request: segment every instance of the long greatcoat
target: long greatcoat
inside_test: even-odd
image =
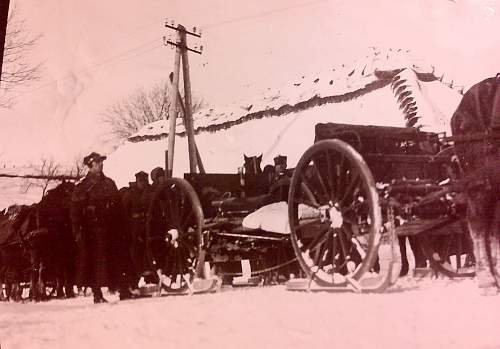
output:
[[[474,245],[474,253],[476,261],[476,273],[480,288],[496,293],[500,285],[499,269],[500,231],[500,139],[485,138],[481,140],[456,142],[455,148],[464,176],[468,201],[468,209],[467,216],[469,228]],[[452,118],[451,125],[453,135],[479,134],[500,128],[500,77],[485,79],[472,87],[467,91]]]
[[[151,190],[149,185],[141,190],[138,188],[131,188],[123,195],[122,202],[130,236],[130,251],[133,269],[133,277],[135,285],[142,274],[147,268],[146,251],[146,219],[148,212],[149,203],[151,198]]]
[[[71,201],[71,216],[74,236],[78,249],[77,274],[77,284],[81,286],[100,287],[106,286],[117,287],[119,276],[122,272],[121,263],[126,243],[121,235],[121,205],[116,185],[114,181],[103,174],[95,174],[89,173],[75,188]]]

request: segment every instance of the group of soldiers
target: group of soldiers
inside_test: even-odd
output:
[[[142,273],[146,268],[145,246],[146,242],[146,219],[150,201],[155,190],[165,179],[164,169],[157,167],[151,173],[152,184],[149,183],[148,174],[142,171],[135,174],[136,182],[129,182],[129,186],[118,190],[114,181],[103,174],[103,163],[106,157],[94,152],[84,158],[84,163],[88,168],[88,173],[82,181],[77,184],[71,198],[71,213],[72,230],[77,249],[76,272],[76,284],[80,287],[91,287],[94,298],[94,303],[101,303],[106,302],[100,287],[108,287],[119,290],[121,299],[133,298],[134,289],[137,285]]]
[[[76,185],[71,199],[70,212],[73,236],[76,244],[76,278],[75,282],[78,287],[91,287],[95,303],[102,303],[106,302],[101,290],[101,286],[120,291],[120,299],[127,299],[135,296],[134,288],[136,288],[144,271],[151,269],[146,256],[146,233],[148,210],[155,191],[165,180],[165,171],[160,167],[153,169],[150,175],[153,183],[149,183],[149,175],[142,171],[135,173],[135,182],[129,182],[129,186],[118,190],[114,181],[103,174],[103,163],[106,157],[94,152],[84,158],[84,163],[88,168],[88,173],[84,179]],[[276,156],[275,165],[264,171],[272,182],[283,176],[286,170],[286,156]]]

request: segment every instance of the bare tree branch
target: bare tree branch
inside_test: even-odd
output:
[[[106,123],[110,126],[112,135],[119,139],[126,139],[135,133],[141,128],[147,124],[166,118],[170,104],[170,84],[165,82],[156,84],[148,90],[140,89],[128,97],[109,106],[102,114],[102,121]],[[193,112],[199,110],[204,104],[203,100],[194,97],[193,106]]]
[[[38,164],[32,166],[33,173],[41,176],[48,177],[41,179],[26,179],[24,187],[26,192],[32,187],[37,187],[42,189],[42,196],[44,196],[49,186],[53,182],[57,180],[52,177],[58,177],[61,173],[61,165],[51,158],[45,158],[43,157]]]
[[[32,36],[27,29],[25,20],[20,18],[16,6],[11,9],[8,19],[8,23],[5,41],[3,66],[3,70],[0,83],[0,107],[8,108],[12,106],[14,102],[12,92],[17,87],[27,85],[40,78],[41,68],[41,64],[35,64],[29,61],[29,57],[30,53],[40,38],[40,35]]]
[[[77,156],[76,156],[73,162],[72,167],[70,170],[69,175],[71,177],[76,177],[81,178],[85,176],[86,174],[87,167],[84,165],[83,160],[83,156],[79,155]]]

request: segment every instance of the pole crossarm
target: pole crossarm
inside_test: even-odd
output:
[[[201,31],[195,27],[193,27],[192,31],[187,30],[184,26],[180,25],[180,24],[177,26],[176,27],[174,23],[169,23],[168,20],[166,20],[165,25],[166,28],[172,29],[178,31],[182,31],[189,35],[195,36],[196,37],[201,38]]]
[[[175,42],[168,40],[164,40],[165,44],[171,45],[181,49],[184,50],[190,51],[194,53],[201,54],[202,54],[202,49],[200,50],[195,49],[191,48],[188,47],[179,43],[175,43]]]

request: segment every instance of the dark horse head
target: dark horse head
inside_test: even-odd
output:
[[[50,190],[46,194],[37,205],[42,214],[44,213],[47,214],[55,213],[54,211],[60,212],[69,209],[70,202],[71,198],[75,185],[74,183],[64,181],[56,187]],[[50,212],[43,212],[48,211]]]
[[[261,166],[262,154],[258,156],[253,156],[247,157],[244,153],[244,161],[245,173],[248,174],[261,174],[262,172]]]

